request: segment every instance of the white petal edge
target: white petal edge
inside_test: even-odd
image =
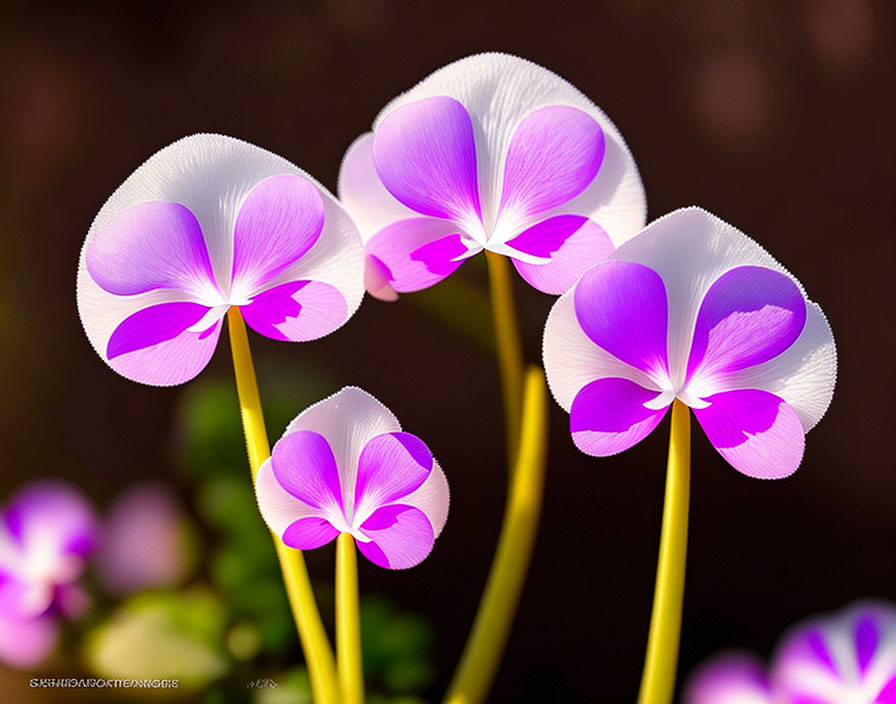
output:
[[[574,287],[557,299],[548,315],[543,336],[543,359],[548,385],[555,399],[564,410],[569,412],[575,397],[584,386],[600,378],[617,377],[628,379],[648,389],[661,390],[643,372],[617,358],[595,344],[585,333],[579,323],[575,310]]]
[[[707,290],[722,274],[736,267],[751,265],[766,267],[782,273],[791,278],[805,297],[805,292],[799,281],[765,250],[760,244],[720,218],[699,207],[693,206],[673,211],[652,222],[638,235],[618,248],[608,259],[636,262],[654,269],[662,278],[667,291],[669,311],[668,353],[672,378],[683,377],[699,308]]]
[[[450,495],[448,484],[444,473],[437,461],[434,461],[432,470],[429,476],[420,487],[410,494],[395,501],[395,503],[409,505],[416,507],[426,515],[433,527],[434,537],[438,537],[443,529],[446,522],[449,509]]]
[[[534,110],[550,105],[569,105],[585,111],[600,124],[606,139],[606,152],[600,171],[591,186],[573,200],[543,215],[540,219],[563,213],[573,213],[589,217],[603,227],[616,246],[634,236],[646,223],[646,196],[634,159],[619,131],[603,111],[569,82],[546,68],[516,56],[500,53],[483,53],[461,59],[439,69],[387,104],[374,121],[374,131],[390,113],[400,106],[434,96],[449,96],[461,102],[472,116],[476,137],[480,191],[484,206],[496,208],[499,203],[505,157],[514,131],[522,119]]]
[[[292,523],[301,518],[316,516],[324,517],[323,512],[306,504],[291,494],[277,481],[273,471],[272,463],[269,457],[262,465],[256,478],[255,485],[256,499],[263,518],[272,531],[281,538],[286,530]]]
[[[306,277],[334,285],[346,298],[347,320],[359,307],[364,293],[362,244],[354,223],[335,198],[312,177],[287,160],[264,149],[235,138],[217,134],[197,134],[180,139],[157,152],[139,167],[116,189],[97,214],[89,230],[80,254],[77,281],[77,303],[82,324],[94,349],[108,362],[105,352],[110,336],[121,321],[138,310],[162,302],[192,300],[184,294],[168,291],[152,291],[134,296],[115,296],[106,292],[93,281],[86,270],[86,250],[94,234],[127,208],[145,201],[166,200],[181,203],[192,211],[200,223],[219,285],[226,291],[229,287],[233,245],[233,231],[237,215],[248,193],[262,180],[279,174],[295,174],[306,178],[319,189],[324,203],[326,218],[324,228],[316,244],[297,264],[281,273],[270,286]]]

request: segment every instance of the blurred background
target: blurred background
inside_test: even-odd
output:
[[[177,695],[189,701],[289,701],[306,690],[270,544],[252,501],[226,343],[197,381],[172,389],[146,388],[118,377],[95,355],[78,323],[74,291],[77,256],[93,216],[119,183],[148,156],[181,136],[205,130],[233,135],[284,155],[334,190],[341,154],[387,101],[441,65],[471,53],[495,49],[524,56],[566,77],[606,111],[625,137],[642,172],[651,219],[682,205],[701,204],[758,240],[795,274],[829,317],[839,346],[839,380],[832,407],[808,439],[805,460],[793,478],[774,482],[753,481],[736,472],[694,431],[691,526],[679,679],[721,647],[746,647],[767,655],[781,631],[796,620],[867,595],[896,598],[896,481],[893,442],[894,347],[894,5],[884,0],[736,0],[420,3],[379,0],[119,4],[11,2],[0,7],[0,234],[4,248],[0,263],[0,504],[32,478],[61,477],[79,488],[123,544],[104,542],[83,579],[92,606],[65,626],[49,659],[20,671],[0,666],[0,698],[7,702],[118,701],[125,693],[30,689],[28,672],[57,676],[118,676],[135,668],[149,678],[174,667],[184,683]],[[483,260],[478,259],[440,286],[389,305],[369,298],[344,328],[319,342],[292,345],[251,337],[272,439],[299,410],[348,384],[360,385],[382,400],[434,450],[452,485],[451,515],[430,559],[406,573],[360,565],[369,688],[384,701],[438,701],[454,669],[477,605],[498,534],[506,484],[499,385],[490,339]],[[631,702],[635,698],[645,647],[660,527],[668,423],[621,457],[600,460],[577,453],[569,437],[567,415],[554,404],[546,506],[529,581],[492,698],[494,702]],[[554,299],[516,281],[528,358],[537,362],[544,319]],[[324,613],[332,613],[332,545],[306,555]],[[266,691],[249,686],[264,677],[281,685]]]

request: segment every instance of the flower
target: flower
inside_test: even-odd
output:
[[[367,290],[379,299],[394,300],[397,292],[417,291],[435,284],[483,249],[511,257],[519,273],[535,288],[551,294],[564,293],[587,267],[604,259],[619,244],[640,231],[646,220],[646,200],[636,165],[619,132],[602,111],[568,82],[541,66],[511,55],[491,53],[470,56],[442,68],[388,104],[374,122],[373,131],[360,136],[348,149],[340,171],[338,193],[347,210],[354,217],[365,240]]]
[[[701,208],[684,208],[658,219],[604,262],[587,271],[573,289],[558,299],[549,315],[544,334],[544,360],[549,384],[558,403],[569,412],[574,443],[587,454],[605,457],[627,449],[651,433],[676,398],[691,407],[713,446],[733,467],[750,477],[781,478],[796,470],[804,453],[804,435],[821,419],[831,401],[836,373],[836,356],[832,333],[819,306],[807,300],[799,283],[755,241]]]
[[[270,458],[260,468],[256,482],[256,493],[261,512],[268,525],[289,546],[307,551],[328,543],[344,532],[353,535],[362,554],[378,566],[401,570],[419,564],[429,553],[446,520],[449,500],[448,484],[441,469],[422,439],[403,431],[395,416],[370,394],[356,387],[347,387],[298,414],[275,445]]]
[[[261,334],[277,340],[305,341],[325,336],[342,325],[358,307],[363,294],[361,243],[355,226],[336,200],[309,176],[283,158],[239,140],[219,135],[203,134],[186,137],[159,151],[127,178],[97,214],[82,249],[78,275],[78,303],[82,322],[93,347],[112,368],[129,379],[155,385],[175,385],[192,379],[206,366],[215,348],[226,311],[238,305],[248,325]]]
[[[892,603],[876,600],[863,600],[850,605],[836,614],[817,616],[797,625],[783,637],[776,648],[767,671],[760,658],[752,654],[736,653],[715,656],[697,668],[685,686],[683,704],[896,704],[896,608]]]
[[[81,575],[94,546],[96,531],[96,520],[85,498],[75,489],[59,481],[42,481],[29,484],[14,495],[0,515],[0,659],[13,667],[27,667],[43,660],[53,647],[58,636],[58,615],[77,616],[87,605],[88,599],[76,582]]]

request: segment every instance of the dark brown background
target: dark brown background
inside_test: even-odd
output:
[[[33,475],[63,475],[79,482],[100,504],[137,477],[181,478],[171,462],[172,410],[181,391],[144,388],[115,376],[95,355],[79,326],[73,293],[77,256],[91,219],[112,190],[149,154],[187,133],[216,130],[262,145],[297,163],[333,189],[343,150],[389,99],[441,65],[478,50],[503,50],[540,62],[569,79],[605,109],[626,137],[642,172],[652,219],[677,206],[701,204],[755,237],[794,273],[829,316],[840,350],[839,380],[832,408],[808,438],[806,459],[795,477],[774,483],[748,479],[727,466],[695,430],[690,552],[680,673],[719,648],[740,644],[767,653],[781,630],[797,619],[865,595],[896,597],[896,481],[893,447],[893,234],[894,86],[893,5],[883,0],[596,2],[404,3],[387,0],[335,0],[327,2],[100,5],[6,3],[0,13],[2,32],[2,142],[0,298],[2,496]],[[544,521],[528,586],[492,702],[632,702],[640,673],[651,601],[662,498],[667,422],[642,444],[615,459],[597,460],[574,451],[561,408],[552,406],[553,432]],[[496,540],[505,484],[499,391],[493,361],[407,301],[391,306],[368,299],[345,328],[320,342],[293,347],[254,337],[260,377],[272,363],[329,365],[339,384],[359,384],[378,396],[435,450],[452,483],[452,515],[432,557],[410,573],[390,573],[363,565],[361,588],[389,592],[436,621],[442,688],[464,642]],[[538,360],[543,321],[553,299],[520,284],[518,292],[529,358]],[[207,374],[230,375],[228,352],[222,344]],[[327,579],[330,556],[324,549],[310,561],[316,577]]]

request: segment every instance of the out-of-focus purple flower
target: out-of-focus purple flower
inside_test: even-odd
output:
[[[88,503],[79,491],[57,480],[30,483],[12,497],[0,516],[0,658],[12,666],[24,667],[34,664],[46,656],[55,644],[58,630],[57,615],[76,616],[87,607],[88,599],[76,582],[85,568],[87,559],[94,547],[96,536],[96,520]]]
[[[544,333],[544,359],[548,382],[558,403],[569,412],[573,440],[582,451],[595,456],[613,455],[635,445],[653,430],[676,398],[691,407],[713,446],[736,470],[755,478],[780,478],[795,472],[802,458],[806,433],[821,419],[831,401],[836,373],[836,354],[832,333],[820,308],[807,299],[800,284],[755,241],[701,208],[685,208],[662,217],[582,276],[574,288],[559,298],[549,316]]]
[[[259,472],[256,484],[258,502],[265,521],[287,546],[305,550],[323,546],[344,532],[353,535],[362,554],[379,566],[400,570],[420,563],[429,553],[447,518],[449,494],[446,478],[426,445],[417,436],[404,432],[394,415],[370,394],[356,387],[347,387],[302,412],[290,424]]]
[[[767,671],[761,660],[755,655],[744,653],[723,654],[710,659],[696,669],[685,686],[683,704],[896,704],[896,605],[878,600],[862,600],[836,613],[813,617],[791,629],[779,642]]]
[[[184,138],[159,151],[127,178],[101,209],[88,232],[78,268],[78,306],[87,336],[101,357],[115,370],[129,379],[153,385],[175,385],[192,379],[206,366],[217,344],[223,317],[231,306],[238,306],[248,325],[261,334],[277,340],[306,341],[325,336],[342,325],[357,309],[363,295],[363,256],[357,228],[336,200],[306,173],[284,159],[258,147],[222,135],[202,134]]]
[[[156,483],[146,483],[129,487],[116,498],[104,522],[96,562],[98,575],[105,588],[111,592],[123,594],[150,587],[174,586],[185,577],[191,565],[189,524],[179,501],[172,491],[164,485]]]
[[[472,256],[484,250],[511,257],[522,277],[541,292],[563,294],[587,267],[603,260],[617,245],[636,234],[646,222],[646,200],[636,165],[618,130],[600,109],[569,83],[547,69],[515,56],[490,53],[471,56],[445,66],[387,105],[374,122],[373,131],[358,138],[348,149],[339,174],[339,197],[358,224],[367,254],[365,281],[368,291],[376,297],[394,301],[397,292],[418,291],[442,280]]]

